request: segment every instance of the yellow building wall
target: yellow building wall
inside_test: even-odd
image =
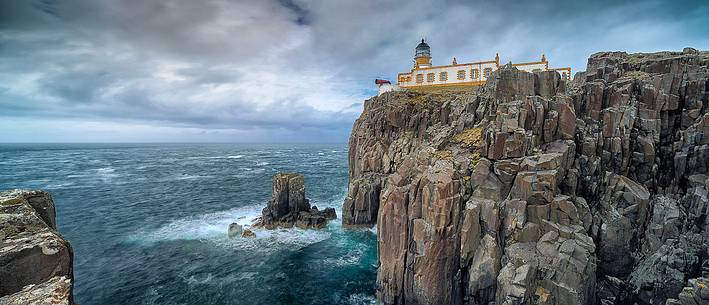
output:
[[[467,85],[479,85],[484,83],[488,80],[488,75],[500,68],[498,60],[494,60],[441,66],[420,67],[419,60],[425,57],[416,58],[418,64],[410,72],[398,74],[397,81],[398,86],[405,88],[412,88],[426,86]],[[543,61],[512,64],[518,69],[529,72],[545,71],[552,70],[559,72],[563,78],[570,79],[571,75],[571,68],[560,68],[550,69],[548,61],[544,60]],[[463,79],[458,77],[458,71],[465,71]],[[426,57],[428,64],[430,64],[430,57]]]
[[[491,72],[497,70],[497,63],[493,61],[482,62],[442,66],[425,67],[421,68],[414,68],[410,73],[400,73],[397,80],[400,87],[411,87],[439,85],[477,85],[486,81],[485,68]],[[458,77],[458,71],[464,71],[462,79]],[[417,76],[423,81],[417,83]]]

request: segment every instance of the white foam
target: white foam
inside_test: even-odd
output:
[[[47,189],[57,189],[66,188],[74,185],[74,183],[72,182],[65,182],[63,183],[49,184],[44,187]]]
[[[100,179],[105,182],[109,182],[114,178],[118,177],[119,175],[115,173],[115,169],[111,167],[105,167],[103,168],[99,168],[95,170],[98,177]]]
[[[354,249],[350,249],[347,253],[340,257],[336,258],[328,258],[324,259],[324,264],[332,265],[340,267],[351,265],[355,265],[359,264],[364,253],[365,252],[362,245],[360,244]]]
[[[232,159],[239,159],[245,157],[242,155],[234,155],[232,156],[228,156],[225,158]]]
[[[213,280],[214,276],[210,273],[205,274],[207,275],[202,276],[198,274],[196,275],[191,275],[187,278],[185,280],[189,285],[193,285],[206,284],[210,283]]]
[[[129,241],[144,243],[153,243],[162,241],[185,240],[203,240],[220,246],[258,251],[270,251],[284,248],[303,247],[327,239],[332,235],[329,229],[315,230],[305,230],[296,228],[269,230],[251,227],[252,221],[261,215],[262,205],[253,205],[219,212],[211,213],[175,220],[155,230],[146,232],[139,232],[129,237]],[[228,225],[235,222],[255,232],[256,238],[227,238]]]
[[[259,166],[265,166],[271,164],[268,162],[257,162],[256,165]]]
[[[250,220],[259,216],[261,207],[254,205],[229,210],[199,215],[178,219],[171,222],[152,232],[142,232],[135,235],[132,239],[139,241],[153,242],[171,240],[190,240],[216,238],[226,234],[229,224],[236,222],[243,225],[250,224]]]
[[[208,178],[212,178],[215,176],[203,175],[197,175],[181,174],[183,175],[180,175],[175,179],[180,180],[190,180]]]
[[[353,294],[347,297],[347,304],[354,305],[374,305],[378,304],[376,298],[372,295],[368,295],[359,293],[360,294]]]
[[[151,286],[145,291],[143,299],[144,301],[143,303],[147,305],[151,305],[156,304],[156,302],[161,296],[157,289],[155,287]],[[158,288],[162,288],[161,284]]]

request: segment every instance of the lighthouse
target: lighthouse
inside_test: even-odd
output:
[[[431,57],[430,46],[422,39],[420,43],[416,46],[415,50],[414,63],[414,68],[426,68],[432,66],[431,61]]]
[[[413,88],[451,86],[479,86],[485,84],[487,80],[493,77],[492,73],[500,68],[500,55],[496,53],[494,59],[461,63],[454,56],[449,64],[432,66],[431,48],[422,38],[420,42],[415,48],[413,66],[409,72],[399,73],[397,76],[397,88]],[[559,72],[562,79],[566,80],[570,80],[572,70],[568,67],[558,68],[551,68],[547,57],[543,54],[540,61],[535,61],[511,64],[517,69],[529,72],[551,71],[555,71]]]

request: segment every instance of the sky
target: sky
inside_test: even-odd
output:
[[[569,66],[576,72],[585,70],[587,57],[599,51],[651,52],[688,47],[709,51],[709,1],[514,1],[260,0],[248,1],[200,0],[0,0],[0,142],[321,142],[346,143],[354,121],[360,114],[364,101],[375,94],[374,78],[395,78],[396,73],[410,70],[414,49],[422,37],[431,45],[433,64],[448,64],[455,55],[458,62],[493,59],[498,52],[502,62],[537,61],[544,53],[553,67]]]

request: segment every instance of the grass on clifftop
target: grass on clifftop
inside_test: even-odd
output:
[[[453,85],[448,86],[435,86],[425,87],[406,89],[413,92],[428,93],[466,93],[475,92],[479,86],[461,85],[462,86]]]
[[[474,94],[476,91],[469,86],[468,87],[452,88],[447,87],[443,88],[407,89],[403,91],[405,95],[404,103],[411,105],[441,104],[447,101],[449,101],[457,97],[463,96],[467,94]]]

